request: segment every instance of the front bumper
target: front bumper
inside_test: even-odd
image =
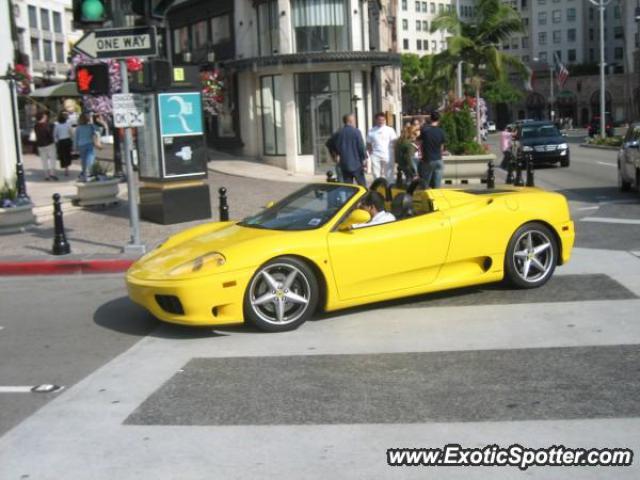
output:
[[[570,260],[573,247],[575,239],[575,230],[573,221],[569,221],[560,225],[560,229],[556,229],[561,241],[559,263],[564,264]]]
[[[138,278],[128,273],[126,277],[126,282],[129,296],[132,301],[142,306],[160,320],[171,323],[194,326],[210,326],[242,323],[244,319],[243,314],[243,301],[245,289],[253,273],[252,269],[230,272],[191,279],[151,280]],[[184,313],[173,313],[166,310],[166,302],[158,301],[157,296],[177,297]]]
[[[569,149],[564,150],[560,150],[539,152],[540,151],[525,152],[525,154],[531,154],[534,163],[554,163],[569,160],[570,156]]]

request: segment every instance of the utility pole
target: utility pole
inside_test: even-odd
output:
[[[554,68],[553,64],[549,64],[550,80],[550,119],[553,123],[554,119]]]
[[[456,95],[457,98],[462,98],[463,94],[462,81],[462,62],[460,61],[457,65],[457,72]],[[461,13],[461,9],[460,0],[456,0],[456,10],[458,19],[460,22]]]
[[[606,138],[606,133],[605,129],[606,125],[606,102],[605,79],[605,56],[604,13],[606,8],[611,1],[612,0],[600,0],[596,2],[595,0],[589,0],[590,3],[598,7],[599,11],[600,31],[599,39],[600,41],[600,134],[601,138]]]

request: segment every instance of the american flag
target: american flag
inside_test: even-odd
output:
[[[562,88],[565,84],[569,76],[569,72],[568,70],[561,61],[559,57],[556,52],[554,55],[555,63],[555,69],[557,77],[557,81],[558,85]]]

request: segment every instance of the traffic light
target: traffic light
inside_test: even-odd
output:
[[[166,12],[177,0],[131,0],[131,10],[136,14],[147,18],[164,19]]]
[[[107,64],[78,65],[76,68],[76,82],[78,93],[86,95],[106,95],[110,93],[109,68]]]
[[[76,29],[84,29],[101,25],[110,20],[112,16],[111,0],[73,0],[73,27]]]

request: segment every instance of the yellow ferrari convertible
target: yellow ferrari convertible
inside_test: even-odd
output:
[[[284,331],[298,327],[318,310],[331,311],[369,303],[461,287],[505,280],[517,288],[534,288],[546,283],[556,268],[569,260],[574,240],[574,227],[566,200],[562,195],[533,188],[508,187],[488,190],[468,191],[447,189],[423,190],[412,193],[398,191],[386,208],[395,214],[396,221],[366,226],[371,216],[358,205],[368,190],[359,186],[336,183],[320,183],[307,185],[257,214],[239,221],[205,223],[173,236],[133,264],[126,275],[129,297],[163,321],[194,326],[219,325],[246,321],[265,331]]]

